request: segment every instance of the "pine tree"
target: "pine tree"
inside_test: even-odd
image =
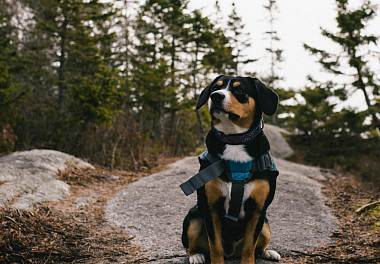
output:
[[[18,130],[28,131],[29,135],[22,136],[25,145],[32,144],[41,144],[73,153],[77,151],[87,151],[80,143],[82,135],[89,127],[105,126],[110,127],[114,119],[119,112],[117,105],[122,95],[118,79],[118,71],[114,69],[114,54],[112,50],[115,34],[110,31],[109,26],[115,12],[110,4],[97,1],[66,0],[62,1],[46,0],[39,1],[21,0],[30,14],[30,22],[22,44],[22,51],[29,65],[22,77],[26,84],[34,90],[28,98],[27,107],[31,107],[24,114],[25,120],[32,120]],[[27,142],[26,138],[34,137],[32,142]],[[67,138],[71,139],[68,145]],[[48,137],[49,142],[45,142]]]
[[[235,3],[232,3],[232,10],[227,22],[227,29],[229,33],[228,35],[230,42],[230,46],[233,50],[233,58],[234,66],[232,72],[226,72],[226,74],[241,75],[242,73],[242,67],[246,64],[256,61],[255,59],[246,58],[246,54],[243,52],[251,46],[251,39],[249,34],[245,33],[244,30],[245,26],[241,18],[238,14],[236,8]]]
[[[337,8],[337,14],[336,19],[339,32],[333,33],[322,28],[322,35],[330,39],[340,47],[341,51],[337,54],[315,48],[305,44],[305,48],[313,54],[319,56],[319,62],[324,69],[337,76],[345,75],[350,76],[352,80],[342,88],[338,90],[343,98],[352,91],[361,90],[364,96],[367,107],[367,112],[372,118],[372,122],[373,128],[380,129],[380,125],[378,115],[380,109],[380,105],[373,102],[379,94],[380,81],[373,70],[368,63],[371,57],[376,59],[377,55],[370,48],[370,44],[377,44],[378,36],[366,33],[368,24],[376,15],[376,8],[369,0],[365,0],[361,6],[354,10],[350,10],[348,6],[348,0],[336,0]]]
[[[266,79],[266,84],[270,87],[274,87],[278,86],[278,81],[284,79],[279,75],[278,70],[280,69],[280,65],[284,60],[282,55],[284,51],[277,46],[280,41],[280,37],[279,39],[278,33],[275,28],[275,22],[276,18],[275,16],[275,12],[278,12],[278,8],[276,0],[268,0],[268,4],[263,7],[267,10],[268,14],[270,29],[264,33],[268,36],[269,42],[269,48],[265,48],[270,55],[270,72]]]
[[[191,93],[193,96],[193,103],[195,103],[200,90],[199,88],[206,87],[210,80],[206,77],[211,73],[216,73],[223,72],[227,69],[232,69],[232,51],[228,46],[228,40],[220,29],[207,18],[203,16],[199,10],[195,10],[191,14],[188,22],[191,26],[187,32],[187,49],[186,47],[187,54],[191,56],[190,62],[191,68],[189,85],[192,89]],[[199,144],[203,144],[204,140],[205,131],[202,114],[200,109],[196,110],[197,119],[199,126]]]
[[[21,88],[21,84],[16,81],[14,75],[19,73],[21,69],[18,64],[24,60],[19,56],[17,48],[17,37],[18,33],[15,26],[11,22],[16,14],[11,3],[4,0],[0,0],[0,130],[4,125],[9,124],[14,128],[15,115],[16,113],[15,106],[26,93]]]
[[[310,79],[312,84],[300,92],[300,96],[302,96],[304,102],[297,100],[298,104],[292,108],[293,112],[293,120],[294,128],[298,129],[301,135],[310,136],[315,136],[318,130],[321,130],[322,128],[331,117],[335,105],[329,103],[328,99],[331,95],[330,88],[332,84],[330,83],[326,84],[322,84]]]
[[[283,55],[283,50],[279,47],[280,39],[277,31],[275,28],[276,15],[278,11],[276,0],[268,0],[267,4],[263,6],[268,12],[269,27],[269,31],[265,32],[269,40],[269,48],[265,48],[270,57],[270,69],[269,74],[262,77],[262,80],[279,95],[279,104],[278,108],[276,112],[271,118],[271,123],[275,125],[283,125],[284,120],[277,117],[286,112],[287,107],[283,102],[294,96],[294,93],[290,91],[280,87],[279,82],[284,79],[280,74],[279,71],[281,68],[281,64],[284,60]]]
[[[141,130],[150,132],[158,140],[164,141],[165,137],[165,115],[170,112],[176,97],[176,87],[171,86],[176,83],[175,77],[177,54],[177,43],[178,39],[173,35],[175,32],[168,32],[172,24],[167,24],[166,13],[171,10],[170,1],[166,1],[160,2],[151,0],[142,6],[137,18],[135,31],[138,43],[135,47],[136,53],[133,59],[133,74],[134,96],[136,99],[136,106],[143,111],[139,113],[145,116],[140,120],[144,120],[141,125]]]
[[[301,135],[310,138],[330,140],[345,136],[356,137],[369,128],[363,124],[365,117],[365,113],[361,112],[355,113],[352,109],[344,108],[340,112],[333,111],[337,104],[331,102],[331,98],[334,97],[334,92],[332,88],[336,85],[331,81],[322,83],[315,80],[309,76],[308,79],[309,84],[297,95],[299,95],[296,100],[297,104],[291,107],[289,112],[292,117],[290,118],[288,126],[293,128]]]
[[[210,21],[212,21],[215,25],[215,27],[221,29],[221,28],[225,28],[225,25],[222,23],[225,21],[221,8],[219,1],[220,0],[215,0],[214,8],[214,12],[212,13],[210,17]]]

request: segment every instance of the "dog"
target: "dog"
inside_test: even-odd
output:
[[[208,109],[212,119],[211,128],[206,137],[207,150],[199,156],[200,172],[187,182],[180,186],[187,195],[196,190],[197,194],[197,205],[190,209],[183,222],[182,244],[186,249],[190,264],[206,263],[206,259],[210,259],[212,264],[224,264],[224,257],[241,257],[241,263],[248,264],[255,264],[255,256],[273,260],[280,260],[280,255],[275,251],[266,249],[272,236],[266,215],[266,211],[273,199],[276,187],[276,180],[278,173],[275,163],[269,153],[270,145],[262,130],[263,126],[262,114],[273,115],[277,109],[278,95],[256,78],[220,75],[201,92],[196,106],[198,110],[208,101]],[[188,186],[191,190],[187,194],[185,190]]]

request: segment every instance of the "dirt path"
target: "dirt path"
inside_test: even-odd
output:
[[[182,221],[188,209],[194,205],[196,196],[185,197],[178,185],[195,174],[198,169],[197,157],[189,157],[174,163],[171,169],[148,176],[128,186],[105,203],[105,217],[111,225],[123,228],[132,237],[131,244],[141,249],[139,254],[133,260],[137,262],[162,263],[188,263],[180,239],[181,235]],[[329,208],[324,205],[324,197],[321,192],[320,180],[326,180],[317,168],[305,166],[293,163],[280,159],[276,159],[277,164],[280,171],[276,195],[272,205],[268,208],[268,215],[273,234],[270,248],[277,250],[283,256],[291,254],[291,250],[305,251],[310,250],[324,243],[329,242],[328,234],[336,227],[336,221]],[[234,260],[226,263],[239,263]],[[267,262],[260,260],[258,264]]]

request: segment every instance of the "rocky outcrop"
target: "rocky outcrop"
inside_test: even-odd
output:
[[[73,165],[85,168],[93,168],[92,165],[70,155],[60,152],[52,150],[36,150],[17,152],[6,156],[0,157],[0,207],[8,205],[20,209],[31,209],[33,205],[51,201],[59,201],[70,193],[70,189],[69,185],[58,179],[58,172],[65,170],[68,165]]]
[[[287,158],[294,154],[294,152],[284,138],[283,135],[287,135],[290,133],[284,129],[269,124],[265,124],[264,128],[264,132],[268,139],[271,145],[271,147],[270,151],[273,156],[277,158]]]

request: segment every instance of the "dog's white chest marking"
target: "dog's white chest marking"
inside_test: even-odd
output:
[[[222,190],[223,196],[223,197],[227,198],[225,199],[224,208],[226,213],[228,212],[229,208],[229,203],[231,199],[231,194],[232,184],[233,183],[229,182],[228,183],[221,180],[220,181],[220,189]],[[244,208],[244,204],[245,202],[249,197],[252,191],[254,186],[254,182],[252,181],[244,185],[244,191],[242,204],[240,209],[239,218],[242,219],[245,215]]]
[[[227,144],[223,154],[220,155],[220,158],[225,160],[229,160],[237,162],[248,162],[252,160],[253,159],[249,156],[244,148],[244,145],[229,145]]]

